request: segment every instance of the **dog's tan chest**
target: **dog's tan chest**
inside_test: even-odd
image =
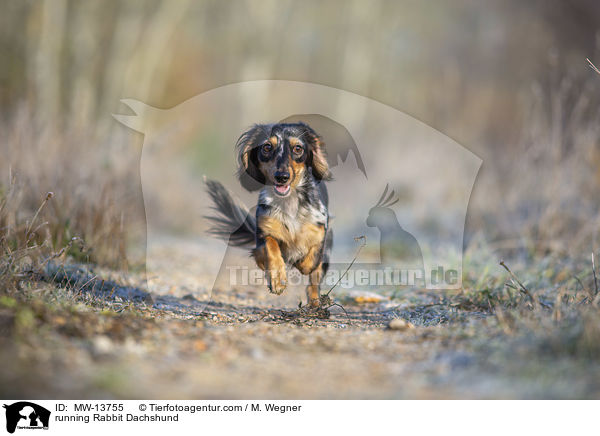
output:
[[[290,227],[286,225],[280,220],[271,216],[260,216],[257,224],[265,236],[271,236],[277,240],[280,244],[282,254],[286,262],[293,263],[304,258],[313,247],[320,247],[323,241],[325,234],[325,229],[324,225],[314,223],[305,221],[300,221],[297,226]]]

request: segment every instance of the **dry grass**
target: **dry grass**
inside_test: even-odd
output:
[[[0,218],[3,238],[8,246],[19,247],[32,254],[35,250],[29,244],[46,248],[55,252],[68,245],[67,254],[79,261],[91,262],[118,268],[127,267],[127,245],[134,238],[144,234],[140,230],[143,218],[139,181],[136,177],[137,157],[135,151],[99,140],[90,131],[37,127],[35,117],[27,111],[22,111],[4,124],[0,141],[0,154],[7,157],[0,167],[0,199],[3,205]],[[52,198],[38,211],[40,204],[47,192],[53,192]],[[81,238],[82,243],[72,244],[74,238]],[[35,223],[29,222],[35,213]]]
[[[586,77],[565,77],[548,79],[549,83],[538,83],[533,86],[533,97],[526,123],[520,134],[521,139],[518,143],[499,147],[493,152],[493,162],[484,163],[484,167],[476,185],[469,218],[470,230],[478,229],[485,234],[485,244],[501,258],[535,259],[547,256],[569,257],[581,261],[600,245],[600,214],[597,207],[598,191],[600,187],[600,81],[588,73]],[[474,236],[470,243],[478,242]]]
[[[41,222],[37,219],[54,195],[49,191],[42,200],[37,210],[29,219],[22,221],[16,218],[14,207],[15,198],[18,194],[13,178],[7,188],[0,193],[0,248],[1,252],[0,259],[0,291],[7,292],[21,289],[23,283],[34,280],[45,263],[51,259],[63,255],[77,239],[70,242],[62,249],[57,252],[52,251],[51,239],[46,222]]]

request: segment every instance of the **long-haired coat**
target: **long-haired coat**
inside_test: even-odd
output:
[[[219,182],[207,180],[208,191],[220,216],[209,217],[215,225],[210,232],[229,241],[229,245],[241,247],[255,245],[251,252],[258,266],[265,271],[269,290],[278,295],[285,290],[287,283],[286,264],[295,267],[303,274],[310,276],[307,291],[309,305],[317,308],[320,304],[319,285],[327,270],[332,242],[332,234],[329,226],[328,197],[324,181],[330,179],[330,173],[326,157],[325,144],[316,132],[305,123],[279,123],[264,125],[256,125],[241,135],[236,145],[238,160],[238,175],[241,185],[250,192],[260,190],[255,217],[250,215],[247,208],[235,200],[232,196]]]

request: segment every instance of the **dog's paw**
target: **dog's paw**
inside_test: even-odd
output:
[[[308,306],[312,309],[317,309],[321,307],[321,303],[319,298],[310,298],[308,302]]]
[[[281,267],[281,268],[270,270],[267,275],[268,279],[268,285],[270,292],[279,295],[286,289],[287,283],[287,277],[285,267]]]

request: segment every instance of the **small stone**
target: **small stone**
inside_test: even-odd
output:
[[[255,347],[250,350],[250,355],[252,359],[257,360],[263,360],[265,357],[265,355],[262,349]]]
[[[380,303],[388,299],[386,297],[381,295],[374,292],[365,291],[361,290],[353,290],[348,292],[347,297],[353,302],[359,304],[376,303]]]
[[[195,340],[193,343],[193,349],[197,352],[202,352],[206,350],[207,348],[207,346],[205,342],[201,340]]]
[[[127,337],[123,344],[123,351],[132,355],[135,355],[140,356],[144,354],[145,350],[143,346],[137,342],[131,337]]]
[[[396,319],[391,320],[389,324],[388,325],[388,329],[393,330],[402,331],[410,329],[414,329],[415,327],[413,324],[405,320],[400,318],[396,318]]]
[[[107,336],[103,335],[100,335],[95,337],[92,341],[92,345],[93,353],[97,355],[106,355],[111,353],[115,349],[114,344],[112,340]]]

